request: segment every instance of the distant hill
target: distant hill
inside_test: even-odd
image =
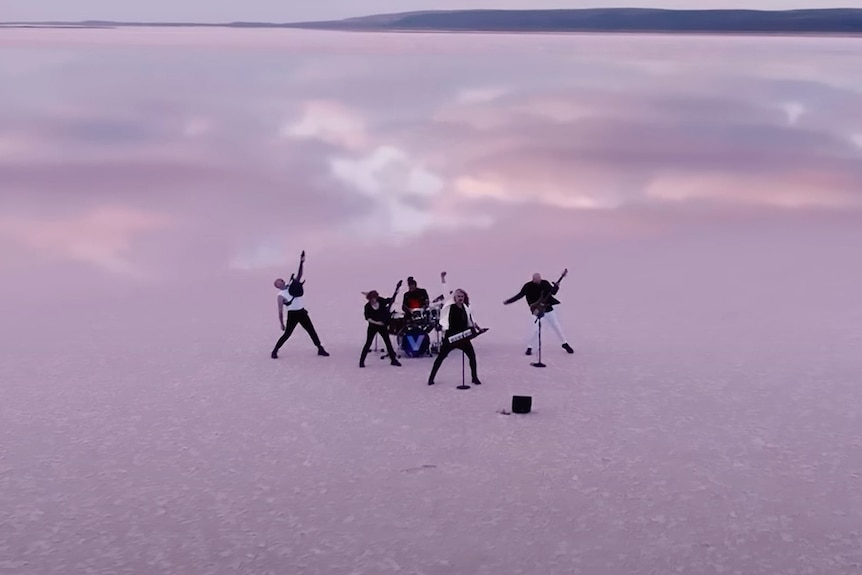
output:
[[[742,10],[682,10],[610,8],[602,9],[426,11],[379,15],[334,21],[299,23],[291,26],[307,28],[353,30],[451,31],[570,32],[707,32],[862,33],[862,9],[817,9],[774,11]]]
[[[253,22],[209,23],[86,21],[80,22],[12,22],[0,24],[5,27],[68,27],[91,28],[143,27],[220,27],[243,28],[292,28],[356,31],[546,32],[639,32],[837,34],[862,34],[862,9],[812,9],[773,11],[751,10],[688,10],[609,8],[604,9],[486,10],[422,11],[376,15],[332,21],[284,23]]]

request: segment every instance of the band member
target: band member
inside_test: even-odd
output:
[[[416,281],[412,275],[407,280],[408,289],[403,296],[402,307],[406,317],[410,317],[413,310],[425,308],[429,307],[429,296],[427,292],[424,288],[419,288]]]
[[[456,289],[453,293],[453,298],[442,307],[440,323],[444,332],[444,339],[440,351],[435,360],[428,381],[428,385],[434,385],[436,375],[443,362],[450,352],[459,348],[468,358],[471,372],[472,384],[477,385],[481,384],[477,374],[477,363],[475,351],[469,339],[460,340],[453,343],[449,342],[449,337],[472,328],[479,329],[472,317],[472,313],[468,304],[468,295],[463,289]]]
[[[277,359],[279,350],[291,336],[297,325],[301,325],[305,330],[318,350],[318,355],[323,356],[330,355],[323,347],[308,313],[303,304],[304,290],[304,283],[302,279],[306,252],[302,251],[300,259],[300,264],[297,274],[292,274],[288,283],[281,278],[275,280],[274,285],[279,291],[277,298],[279,323],[284,333],[277,342],[271,353],[273,359]],[[283,313],[284,308],[287,308],[287,322],[285,323]]]
[[[391,317],[390,306],[395,298],[381,298],[375,289],[368,292],[363,292],[368,302],[364,305],[364,316],[367,321],[367,338],[361,353],[359,367],[364,368],[366,359],[371,347],[374,337],[379,334],[383,339],[392,366],[402,366],[397,358],[389,337],[388,327]],[[397,284],[400,288],[401,282]]]
[[[562,348],[570,354],[574,353],[563,332],[553,306],[562,304],[554,297],[559,291],[559,281],[553,284],[542,278],[541,274],[534,273],[531,281],[524,284],[518,294],[504,301],[504,305],[508,305],[525,297],[532,314],[533,325],[531,329],[526,355],[531,355],[533,347],[538,346],[538,324],[535,320],[535,308],[538,304],[543,309],[543,313],[539,311],[542,321],[550,325],[562,343]],[[565,270],[560,280],[567,274]]]

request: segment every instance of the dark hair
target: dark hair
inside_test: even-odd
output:
[[[408,286],[409,285],[417,285],[417,283],[413,276],[409,276],[407,279]]]

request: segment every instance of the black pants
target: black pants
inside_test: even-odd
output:
[[[391,361],[396,359],[396,355],[389,337],[389,335],[387,327],[375,324],[368,323],[367,332],[367,337],[361,354],[360,363],[364,363],[367,356],[370,351],[374,337],[378,334],[382,337]]]
[[[283,334],[276,344],[273,353],[277,353],[278,351],[291,336],[297,325],[301,325],[309,335],[315,346],[320,347],[321,342],[311,320],[307,310],[304,309],[300,310],[292,310],[287,312],[286,328]]]
[[[429,376],[429,381],[433,381],[441,365],[450,352],[456,349],[460,349],[468,357],[471,373],[471,378],[474,380],[478,379],[477,370],[477,361],[475,351],[470,340],[462,340],[454,343],[450,343],[444,339],[439,353],[436,358]]]

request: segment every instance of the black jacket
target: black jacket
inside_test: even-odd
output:
[[[525,283],[518,294],[506,300],[507,305],[525,297],[528,305],[531,306],[545,296],[547,296],[547,305],[544,311],[552,311],[554,305],[558,305],[562,303],[553,296],[559,291],[559,285],[554,286],[547,280],[543,280],[538,284],[532,281]]]
[[[382,322],[387,325],[390,323],[391,317],[391,310],[389,307],[391,304],[391,298],[378,298],[379,307],[376,310],[372,307],[370,302],[366,303],[364,307],[364,316],[366,320],[370,319]]]

